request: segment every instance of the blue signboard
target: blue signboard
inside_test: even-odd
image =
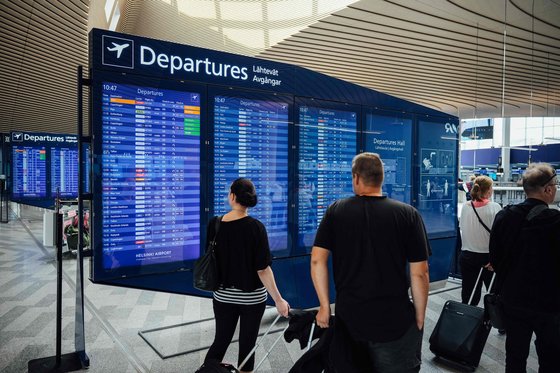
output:
[[[279,92],[290,92],[293,88],[293,67],[283,64],[190,46],[128,35],[113,33],[103,30],[93,29],[90,41],[91,60],[90,67],[96,70],[116,71],[139,74],[147,76],[180,80],[201,81],[223,85],[232,85],[249,88]]]

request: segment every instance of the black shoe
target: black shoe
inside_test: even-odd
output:
[[[506,329],[498,329],[499,336],[500,335],[505,335],[506,333]]]

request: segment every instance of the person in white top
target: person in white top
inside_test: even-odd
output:
[[[461,233],[462,245],[462,251],[459,261],[461,269],[462,281],[462,303],[468,304],[470,296],[475,285],[481,267],[485,267],[482,276],[482,281],[479,282],[470,305],[476,305],[480,302],[482,283],[484,282],[488,290],[492,274],[489,267],[489,246],[490,232],[495,216],[501,209],[500,205],[489,200],[492,194],[492,180],[486,176],[477,176],[473,182],[471,193],[472,200],[465,202],[462,208],[459,225]]]

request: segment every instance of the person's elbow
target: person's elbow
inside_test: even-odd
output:
[[[428,261],[422,261],[420,262],[416,262],[410,263],[410,273],[411,277],[419,280],[423,282],[429,282],[429,272]]]
[[[317,267],[326,266],[328,261],[329,255],[329,251],[326,249],[320,247],[314,246],[312,249],[310,262],[312,267]]]

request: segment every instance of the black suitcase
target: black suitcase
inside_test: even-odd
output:
[[[473,370],[478,367],[484,347],[486,343],[491,327],[490,321],[486,319],[484,309],[476,306],[469,305],[454,301],[447,301],[444,306],[438,321],[429,339],[430,349],[436,356],[444,358],[465,366]],[[478,280],[480,280],[482,268]]]

